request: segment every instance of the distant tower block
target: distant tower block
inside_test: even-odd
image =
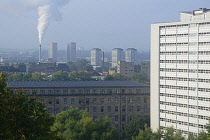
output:
[[[116,67],[118,65],[118,61],[124,61],[124,52],[122,48],[114,48],[112,51],[112,67]]]
[[[76,62],[76,43],[74,42],[70,42],[72,43],[67,44],[67,63],[69,61]]]
[[[126,55],[125,59],[126,57],[126,62],[134,62],[135,64],[137,55],[137,49],[133,48],[130,48],[126,49],[125,55]]]
[[[51,43],[49,44],[48,53],[48,61],[53,62],[57,62],[57,43]]]

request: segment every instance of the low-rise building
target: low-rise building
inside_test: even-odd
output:
[[[22,89],[28,92],[30,96],[37,95],[37,99],[41,102],[45,104],[46,109],[48,110],[51,115],[55,115],[58,113],[67,109],[71,106],[76,107],[80,109],[87,109],[92,117],[95,118],[103,116],[107,116],[111,118],[113,123],[118,129],[121,135],[123,134],[123,129],[126,124],[134,117],[140,117],[143,115],[149,115],[150,109],[150,94],[149,92],[150,90],[148,85],[130,81],[20,81],[18,82],[8,82],[8,84],[13,91],[16,89]]]

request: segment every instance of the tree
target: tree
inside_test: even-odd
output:
[[[70,61],[68,62],[67,63],[68,67],[70,71],[77,71],[77,67],[74,62]]]
[[[118,81],[129,80],[129,78],[118,73],[113,73],[115,74],[105,76],[104,79],[104,81]]]
[[[28,139],[32,140],[43,139],[55,139],[55,133],[50,130],[50,126],[54,123],[54,118],[50,116],[44,107],[45,106],[41,103],[37,102],[35,97],[31,97],[29,98],[28,94],[23,92],[21,90],[14,94],[12,94],[12,92],[7,86],[6,81],[6,77],[4,74],[0,73],[0,125],[1,123],[0,132],[0,139]]]
[[[23,80],[23,76],[25,76],[21,73],[16,73],[14,74],[9,74],[7,78],[8,81],[22,81]]]
[[[64,71],[59,71],[53,74],[52,75],[52,81],[68,81],[69,80],[69,76],[68,72]]]
[[[133,136],[134,137],[137,136],[139,132],[139,130],[144,130],[144,126],[146,123],[148,127],[150,125],[150,121],[149,116],[142,116],[141,118],[133,117],[132,119],[125,127],[126,140],[131,140]]]
[[[36,72],[32,73],[32,80],[35,81],[42,81],[42,77],[40,73],[39,72]]]
[[[51,129],[54,131],[59,130],[59,135],[62,139],[67,140],[85,140],[83,139],[90,140],[114,140],[118,138],[118,134],[116,128],[111,126],[111,121],[108,117],[104,117],[96,119],[95,121],[90,117],[88,112],[86,110],[82,110],[80,111],[76,108],[70,107],[70,109],[59,113],[56,116],[55,122]]]
[[[151,128],[146,125],[145,124],[144,130],[140,130],[138,135],[137,136],[132,138],[132,140],[152,140],[153,138],[153,134]]]
[[[73,71],[75,72],[71,72],[70,76],[70,80],[73,81],[95,81],[95,79],[93,78],[91,78],[91,74],[87,72],[79,71],[81,72],[77,72]]]
[[[76,63],[77,69],[79,71],[83,71],[84,69],[84,65],[85,67],[88,63],[88,61],[84,59],[80,59],[82,60],[78,60]]]
[[[135,73],[131,76],[131,80],[134,81],[142,83],[149,84],[149,80],[146,79],[148,79],[145,73]]]

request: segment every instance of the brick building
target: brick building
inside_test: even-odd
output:
[[[37,98],[40,102],[44,103],[46,108],[52,116],[58,113],[67,109],[71,106],[76,107],[80,109],[87,109],[92,117],[95,118],[102,116],[107,116],[111,118],[114,125],[118,128],[120,133],[123,134],[123,128],[134,116],[139,117],[142,115],[149,115],[150,109],[149,104],[150,106],[150,90],[148,85],[130,81],[24,81],[18,82],[7,82],[11,89],[22,89],[29,92],[29,95],[33,95],[37,94]]]

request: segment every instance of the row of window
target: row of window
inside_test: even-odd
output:
[[[198,55],[196,54],[201,55],[210,55],[210,51],[166,51],[164,52],[160,52],[160,55]]]
[[[207,101],[209,102],[210,100],[210,98],[202,97],[193,96],[181,95],[174,94],[164,93],[160,93],[160,96],[170,97],[175,98],[187,99],[194,100]]]
[[[190,114],[186,113],[173,111],[167,110],[160,110],[161,113],[163,113],[175,115],[189,117],[202,119],[206,120],[210,120],[210,117],[201,115]]]
[[[210,26],[210,22],[207,22],[203,23],[197,23],[187,24],[173,25],[160,26],[161,31],[162,30],[166,28],[167,29],[173,28],[171,29],[173,29],[177,27],[178,28],[180,28],[187,27],[185,28],[190,27],[194,27],[198,25],[202,27],[209,26]]]
[[[203,70],[199,69],[180,69],[166,68],[160,68],[160,71],[171,72],[178,72],[191,73],[210,73],[210,70],[205,70],[201,69]]]
[[[98,100],[97,102],[97,98],[92,98],[92,102],[90,101],[91,99],[89,98],[85,98],[85,102],[83,98],[79,98],[78,100],[78,104],[86,103],[87,104],[91,103],[95,104],[99,103],[103,104],[104,102],[104,98],[100,98],[99,102]],[[73,98],[63,98],[62,101],[63,99],[63,104],[67,104],[68,102],[69,99],[71,104],[75,104],[75,100],[77,99]],[[118,97],[115,97],[113,102],[112,102],[112,98],[107,98],[107,103],[114,103],[118,103]],[[128,103],[133,103],[134,99],[133,101],[134,98],[131,97],[127,99]],[[61,103],[61,99],[57,98],[55,100],[55,104],[59,104]],[[141,97],[138,97],[134,100],[137,102],[135,103],[140,103],[141,101]],[[148,102],[148,98],[147,97],[143,97],[145,98],[142,98],[144,103],[147,103]],[[53,99],[48,99],[48,104],[53,104]],[[122,103],[126,103],[126,99],[124,96],[122,99]],[[41,98],[40,101],[40,102],[45,103],[45,100]]]
[[[210,83],[210,79],[204,79],[194,78],[190,78],[176,77],[168,77],[160,76],[160,79],[163,80],[167,80],[180,81],[186,81],[197,82],[201,82]]]
[[[169,38],[182,37],[186,37],[190,36],[188,37],[199,36],[197,35],[202,36],[209,36],[210,34],[210,32],[203,32],[201,33],[191,33],[187,34],[189,33],[181,34],[170,34],[160,35],[160,38]]]
[[[160,121],[172,123],[177,124],[189,126],[203,128],[203,129],[207,127],[204,125],[192,123],[182,121],[169,119],[165,118],[160,118]]]
[[[197,91],[195,90],[198,89],[198,91],[205,92],[210,92],[210,88],[202,88],[190,87],[180,86],[166,85],[160,85],[160,88],[174,89],[185,90]]]
[[[210,44],[210,42],[180,42],[182,43],[178,42],[180,43],[160,43],[161,48],[163,45],[163,47],[166,46],[170,47],[169,46],[175,47],[178,46],[176,47],[181,46],[193,46],[197,45],[202,46],[209,46]]]
[[[164,105],[173,106],[181,107],[188,108],[196,109],[210,111],[210,107],[199,106],[193,105],[183,104],[179,103],[169,102],[160,101],[160,104]]]
[[[74,89],[70,90],[70,93],[69,90],[59,90],[55,89],[57,90],[31,90],[32,94],[38,94],[36,93],[43,94],[70,94],[68,93],[73,94],[84,94],[82,93],[89,94],[106,94],[104,93],[110,94],[115,93],[119,94],[120,93],[120,89],[106,89],[108,90],[102,89],[88,89],[82,90],[84,89],[77,89],[79,90]],[[128,91],[125,91],[125,89],[122,89],[121,92],[121,94],[126,94],[124,93],[133,94],[133,93],[140,94],[147,94],[149,93],[149,89],[128,89]],[[24,90],[27,92],[30,94],[30,90]]]
[[[174,63],[187,64],[210,64],[210,60],[160,60],[160,63]]]
[[[137,112],[141,112],[148,113],[149,111],[148,107],[146,106],[136,106],[134,109],[134,106],[128,106],[127,110],[126,107],[127,106],[122,106],[122,112],[127,112],[125,111],[133,112],[133,111]],[[117,106],[111,107],[113,106],[107,106],[107,110],[105,110],[105,107],[104,106],[98,107],[95,106],[91,107],[92,108],[92,112],[101,112],[101,113],[106,111],[108,112],[117,112],[119,111],[119,107]],[[54,109],[55,113],[60,113],[58,112],[62,111],[59,107],[57,107]],[[49,113],[53,113],[53,109],[52,107],[48,107],[48,111]],[[68,110],[67,109],[67,107],[63,107],[63,111]],[[90,111],[90,107],[88,107],[87,106],[87,110]],[[82,110],[82,107],[79,107],[79,110]]]

